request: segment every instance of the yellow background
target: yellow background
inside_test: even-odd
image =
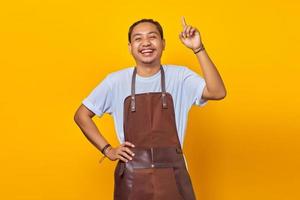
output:
[[[202,75],[202,71],[193,53],[181,44],[178,35],[181,30],[180,16],[185,16],[187,23],[197,27],[200,31],[208,53],[216,65],[224,81],[228,93],[223,101],[210,101],[204,108],[193,107],[190,113],[184,149],[189,165],[189,169],[197,196],[199,200],[293,200],[300,199],[300,135],[299,50],[299,16],[300,4],[297,0],[207,1],[84,1],[66,1],[58,0],[44,1],[32,0],[20,1],[2,1],[0,5],[0,43],[1,89],[0,108],[1,112],[0,191],[1,199],[55,200],[112,199],[113,187],[113,171],[116,163],[106,159],[99,165],[100,153],[84,136],[73,120],[74,113],[81,102],[108,73],[136,64],[127,49],[127,32],[130,25],[141,18],[154,18],[163,25],[167,45],[161,63],[185,65]],[[105,114],[103,118],[94,118],[101,132],[115,147],[118,143],[111,116]]]

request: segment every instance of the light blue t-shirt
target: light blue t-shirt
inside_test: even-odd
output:
[[[131,94],[131,85],[132,75],[134,67],[129,67],[124,69],[108,74],[91,92],[82,102],[85,106],[99,117],[100,117],[105,113],[112,115],[114,120],[115,129],[120,143],[124,143],[123,119],[124,99]],[[162,65],[165,73],[166,92],[170,93],[173,99],[177,131],[182,149],[185,136],[185,131],[188,117],[188,113],[192,105],[203,106],[207,104],[207,101],[201,98],[206,83],[204,79],[195,72],[184,66],[170,65]],[[147,92],[161,92],[161,82],[160,69],[157,73],[149,77],[143,77],[136,74],[136,94]]]

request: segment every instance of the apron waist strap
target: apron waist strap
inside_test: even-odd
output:
[[[127,168],[132,170],[133,169],[149,168],[176,167],[180,167],[184,166],[184,161],[182,149],[179,147],[157,147],[147,148],[135,147],[130,150],[135,154],[132,158],[134,159],[130,160],[126,163],[120,160],[121,168],[119,175],[122,175],[126,167]]]

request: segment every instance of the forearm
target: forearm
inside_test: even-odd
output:
[[[201,67],[206,84],[207,89],[210,93],[215,95],[216,96],[225,96],[226,94],[226,90],[224,84],[220,75],[216,67],[208,55],[207,51],[205,50],[203,50],[195,54]]]
[[[101,150],[108,142],[102,135],[94,122],[91,118],[87,116],[83,116],[76,120],[76,123],[79,127],[88,140],[99,150],[101,151]]]

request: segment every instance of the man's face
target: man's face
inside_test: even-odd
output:
[[[129,50],[136,61],[138,65],[139,63],[143,64],[152,64],[160,63],[160,59],[163,51],[165,47],[165,42],[161,37],[159,32],[154,24],[148,22],[144,22],[135,26],[132,32],[131,37],[131,43],[128,44]]]

